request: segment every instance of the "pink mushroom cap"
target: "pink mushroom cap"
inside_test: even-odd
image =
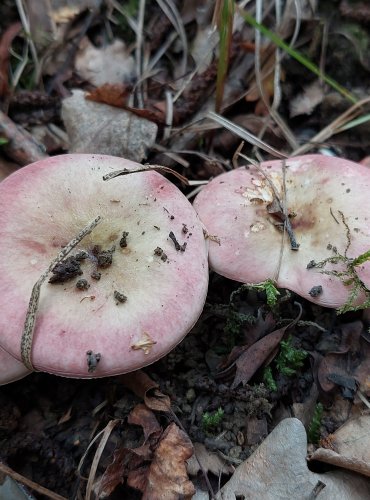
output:
[[[320,155],[306,155],[285,160],[285,174],[286,210],[299,248],[292,251],[289,237],[285,232],[283,244],[282,219],[278,216],[279,209],[273,206],[273,192],[269,179],[273,184],[280,200],[284,199],[283,160],[262,162],[258,167],[248,165],[220,175],[213,179],[196,197],[194,206],[211,237],[209,252],[210,267],[221,275],[240,282],[255,284],[270,279],[274,279],[279,287],[290,289],[310,301],[329,307],[339,307],[347,302],[351,287],[344,284],[340,278],[320,271],[343,271],[347,269],[346,263],[328,264],[321,270],[308,264],[341,254],[352,260],[370,249],[370,170],[362,165],[339,158]],[[357,274],[366,286],[370,288],[370,263],[366,262],[356,268]],[[354,300],[354,304],[361,304],[365,297],[361,292]],[[315,296],[315,290],[321,286],[323,290]]]
[[[21,361],[21,336],[33,286],[61,250],[90,222],[100,215],[102,219],[95,229],[81,241],[69,256],[85,256],[79,261],[82,274],[60,282],[45,282],[42,286],[36,318],[32,351],[32,362],[35,369],[70,377],[99,377],[130,372],[156,361],[177,345],[193,326],[203,309],[208,283],[207,243],[204,238],[203,226],[191,205],[177,187],[160,174],[153,171],[140,172],[104,181],[103,175],[119,170],[143,167],[128,160],[108,156],[75,154],[49,158],[24,167],[0,183],[0,295],[3,299],[0,317],[0,343],[6,351]],[[86,289],[76,287],[80,279],[86,279]],[[88,372],[88,358],[95,366],[96,370]],[[58,279],[66,276],[55,272],[49,276]]]
[[[0,385],[4,385],[15,381],[27,376],[30,372],[24,365],[24,364],[16,359],[0,347]]]

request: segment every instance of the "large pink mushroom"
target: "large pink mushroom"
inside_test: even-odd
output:
[[[279,287],[290,289],[309,300],[328,307],[342,307],[349,299],[352,305],[361,304],[365,297],[363,290],[370,285],[370,265],[365,258],[363,263],[353,260],[370,249],[370,170],[363,166],[340,158],[318,155],[308,155],[283,160],[267,161],[259,165],[242,167],[216,177],[201,191],[195,200],[194,206],[211,237],[209,253],[210,266],[218,273],[234,280],[255,284],[272,278]],[[350,295],[355,283],[350,276],[355,271],[357,275],[358,294]],[[337,276],[338,272],[344,272],[348,275]]]
[[[0,385],[4,385],[13,382],[22,378],[29,374],[30,372],[24,365],[24,364],[16,359],[1,348],[0,349]]]
[[[20,349],[29,344],[30,336],[22,335],[31,294],[34,286],[58,254],[92,220],[101,217],[100,221],[61,262],[55,264],[41,288],[37,311],[30,311],[35,318],[30,362],[36,370],[72,377],[100,377],[133,371],[157,360],[177,345],[195,323],[203,308],[208,282],[207,245],[204,238],[203,227],[191,205],[175,185],[155,171],[134,173],[103,182],[103,176],[122,169],[132,170],[143,166],[120,158],[95,155],[65,155],[39,161],[19,170],[0,183],[0,294],[2,301],[0,320],[0,345],[18,361],[28,359]]]

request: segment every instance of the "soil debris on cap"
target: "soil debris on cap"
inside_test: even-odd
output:
[[[88,252],[87,252],[84,250],[80,250],[76,253],[75,257],[77,261],[81,261],[87,259],[89,256]]]
[[[91,278],[98,281],[101,277],[101,273],[97,271],[93,271],[90,276],[91,276]]]
[[[99,353],[94,353],[92,352],[94,351],[90,350],[86,352],[87,360],[88,373],[93,373],[96,369],[101,359],[101,354]]]
[[[57,264],[52,270],[53,275],[49,278],[49,283],[63,283],[76,277],[83,274],[80,265],[80,261],[75,258],[74,256],[70,256],[61,262]]]
[[[119,243],[120,247],[123,248],[127,247],[127,237],[129,234],[129,232],[123,231],[122,236]]]
[[[114,297],[116,301],[116,305],[118,305],[120,303],[125,303],[127,300],[127,296],[126,296],[122,293],[116,290],[114,292]]]
[[[154,255],[159,256],[163,262],[166,262],[168,257],[167,256],[167,255],[163,250],[162,248],[158,247],[154,250]]]
[[[314,297],[318,297],[323,291],[323,287],[321,285],[317,285],[317,286],[312,287],[309,292],[309,295],[314,298]]]
[[[90,286],[90,285],[86,279],[79,279],[76,283],[76,288],[79,290],[87,290]]]
[[[93,253],[97,259],[97,263],[98,267],[103,268],[105,268],[110,267],[113,261],[113,254],[115,251],[115,246],[114,246],[109,250],[101,250],[101,246],[97,245],[93,248]]]
[[[172,230],[169,234],[169,238],[173,241],[176,251],[179,251],[184,252],[186,248],[187,244],[185,241],[182,245],[180,245],[175,236]]]

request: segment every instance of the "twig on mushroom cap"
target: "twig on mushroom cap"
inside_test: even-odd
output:
[[[30,370],[34,370],[31,357],[34,328],[40,295],[41,286],[55,265],[59,263],[81,242],[84,237],[91,233],[101,220],[101,216],[98,216],[80,231],[77,236],[70,241],[50,264],[46,271],[42,274],[33,287],[24,325],[21,341],[21,355],[24,365]]]
[[[109,180],[118,176],[154,170],[169,173],[173,175],[180,180],[183,184],[187,185],[189,184],[188,179],[169,167],[157,165],[151,165],[147,164],[143,166],[135,169],[130,170],[125,168],[121,170],[117,171],[111,172],[103,176],[103,181]]]

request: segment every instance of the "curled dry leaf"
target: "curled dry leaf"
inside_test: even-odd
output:
[[[213,474],[218,477],[221,474],[231,474],[233,471],[235,469],[224,460],[216,453],[208,450],[202,443],[194,443],[194,453],[187,461],[187,470],[190,476],[196,476],[202,469],[207,472],[211,472]]]
[[[158,446],[155,451],[153,461],[150,466],[146,480],[146,485],[143,491],[143,500],[170,500],[189,499],[195,494],[195,488],[188,478],[186,470],[186,460],[190,458],[193,453],[193,448],[190,440],[186,434],[173,423],[166,429]]]
[[[147,407],[154,411],[162,411],[167,412],[171,409],[171,404],[169,396],[162,394],[158,389],[158,384],[151,379],[148,375],[141,370],[136,371],[121,376],[120,379],[124,386],[125,386],[144,401]]]
[[[330,444],[331,449],[319,448],[310,456],[310,460],[317,460],[357,472],[370,477],[370,412],[356,418],[350,419],[333,434],[331,435]]]
[[[318,379],[321,389],[325,392],[331,392],[336,386],[340,386],[343,392],[349,383],[348,389],[354,388],[351,393],[355,390],[357,385],[366,394],[370,393],[370,369],[369,365],[370,345],[363,335],[363,323],[358,321],[341,325],[342,337],[342,341],[337,352],[329,352],[321,360],[318,367]]]
[[[315,493],[317,486],[321,481],[325,485],[318,498],[325,500],[339,499],[344,500],[363,500],[369,497],[370,489],[368,480],[359,475],[345,471],[333,471],[322,474],[312,472],[307,468],[306,457],[307,441],[304,426],[298,419],[289,418],[282,421],[272,432],[252,455],[236,469],[231,479],[225,484],[216,497],[217,500],[235,500],[235,498],[274,500],[278,498],[291,499],[316,498]]]
[[[135,477],[139,476],[145,478],[142,470],[147,470],[147,466],[142,465],[153,458],[153,450],[156,446],[160,437],[162,430],[153,412],[143,404],[139,404],[133,409],[128,417],[128,423],[141,426],[144,433],[144,441],[142,445],[136,448],[127,448],[123,445],[114,452],[113,461],[106,469],[98,485],[99,498],[105,498],[111,494],[119,484],[123,483],[124,479],[132,473]]]
[[[93,90],[86,94],[86,99],[93,101],[107,104],[113,106],[120,107],[124,107],[127,98],[130,93],[131,89],[127,85],[120,83],[110,84],[112,83],[107,83]]]
[[[146,405],[142,404],[138,404],[131,412],[128,418],[128,423],[132,424],[139,425],[143,428],[144,436],[144,443],[146,443],[149,438],[153,437],[158,437],[162,430],[154,414]]]

